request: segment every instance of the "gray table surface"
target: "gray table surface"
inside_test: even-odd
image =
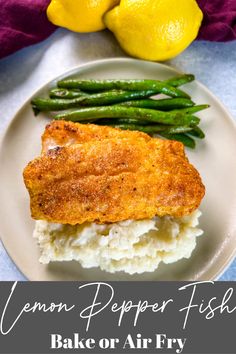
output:
[[[0,133],[29,96],[37,89],[51,79],[68,70],[82,63],[103,58],[120,57],[127,56],[119,47],[111,33],[104,31],[99,33],[87,34],[76,34],[60,29],[44,42],[22,50],[0,61],[0,104],[1,110]],[[231,112],[236,120],[236,41],[229,43],[194,42],[186,51],[176,58],[166,63],[186,72],[193,72],[198,80],[205,84],[215,95],[219,97]],[[10,259],[0,241],[0,280],[25,280],[25,278]],[[220,279],[223,280],[236,280],[236,258],[231,265],[225,272]]]

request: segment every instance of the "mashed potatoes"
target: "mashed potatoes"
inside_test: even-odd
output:
[[[101,225],[93,223],[87,223],[74,226],[50,223],[45,221],[37,221],[33,236],[37,238],[41,251],[40,262],[47,264],[52,261],[69,261],[74,260],[79,261],[84,268],[99,267],[103,270],[110,272],[124,271],[130,274],[136,273],[151,272],[157,268],[160,262],[169,263],[175,262],[182,258],[189,258],[196,244],[196,237],[204,233],[197,227],[199,216],[202,214],[197,210],[192,215],[179,218],[175,218],[167,216],[163,217],[156,217],[150,220],[142,220],[134,221],[130,220],[117,223]]]

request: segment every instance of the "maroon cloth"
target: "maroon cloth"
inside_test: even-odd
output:
[[[198,3],[204,14],[204,18],[202,24],[198,37],[198,39],[201,39],[213,41],[228,41],[236,39],[236,0],[197,0]]]
[[[56,27],[47,20],[46,9],[51,0],[0,0],[0,58],[4,57],[22,48],[33,44],[43,40],[55,31]],[[199,34],[198,39],[201,39],[215,41],[227,41],[236,39],[236,0],[197,0],[204,14],[204,19]]]
[[[36,43],[45,39],[57,28],[49,22],[46,15],[46,9],[51,0],[0,0],[0,58],[8,55],[26,46]]]

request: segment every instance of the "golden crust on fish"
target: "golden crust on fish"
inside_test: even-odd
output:
[[[178,142],[151,138],[142,133],[140,139],[132,132],[127,132],[127,137],[119,138],[120,130],[107,128],[113,131],[110,137],[98,140],[92,140],[88,138],[86,142],[52,149],[28,164],[24,171],[24,180],[30,195],[32,218],[40,219],[63,224],[80,224],[86,222],[96,222],[100,223],[115,222],[128,219],[134,220],[158,216],[169,215],[180,217],[192,213],[199,205],[204,195],[205,190],[198,172],[188,161],[184,153],[183,144]],[[80,129],[90,131],[103,128],[86,125]]]
[[[119,129],[115,129],[111,127],[107,126],[101,126],[90,124],[85,124],[75,123],[68,121],[57,121],[55,120],[48,124],[42,136],[42,153],[49,151],[47,150],[56,146],[62,146],[69,145],[77,143],[84,143],[93,140],[99,140],[112,138],[116,137],[123,138],[141,138],[147,141],[151,139],[147,134],[141,132],[135,131],[127,131]]]

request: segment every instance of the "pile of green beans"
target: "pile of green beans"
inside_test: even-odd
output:
[[[199,126],[200,119],[193,114],[209,107],[207,104],[197,105],[193,102],[187,93],[179,89],[179,86],[186,84],[194,80],[193,74],[186,74],[163,81],[139,79],[121,80],[112,79],[108,80],[96,80],[88,79],[84,80],[74,79],[63,79],[57,83],[57,87],[50,90],[49,97],[37,97],[32,100],[32,107],[36,115],[41,112],[51,112],[52,119],[61,120],[59,119],[87,124],[92,122],[99,125],[107,125],[127,130],[136,130],[144,132],[151,135],[156,134],[168,139],[181,141],[186,146],[192,148],[196,147],[194,138],[204,139],[205,135]],[[170,97],[166,98],[151,98],[159,94],[163,94]]]

